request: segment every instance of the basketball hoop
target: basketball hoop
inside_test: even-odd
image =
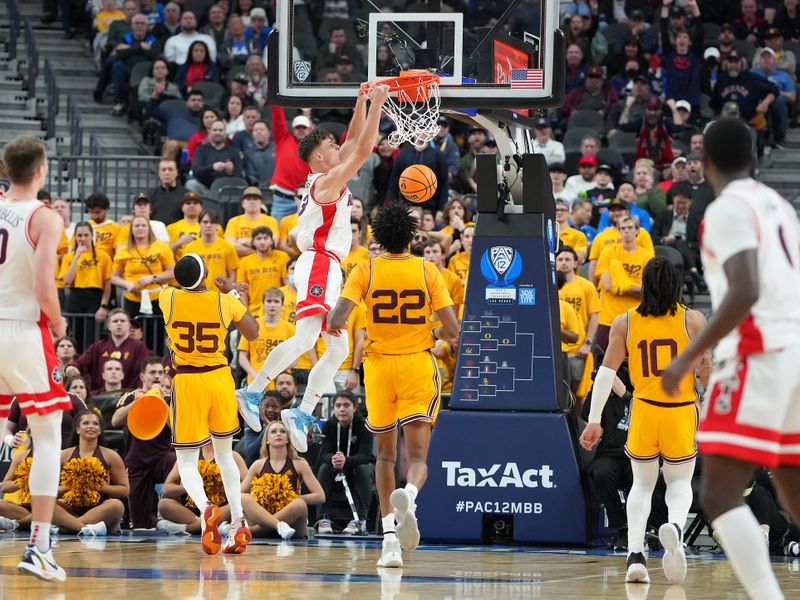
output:
[[[438,75],[422,70],[412,70],[402,71],[400,76],[366,83],[361,86],[366,91],[376,85],[388,85],[390,93],[382,109],[393,119],[397,129],[389,135],[388,140],[393,147],[398,147],[404,142],[409,141],[420,151],[435,137],[440,128],[437,122],[439,117],[440,99],[439,87],[440,79]]]

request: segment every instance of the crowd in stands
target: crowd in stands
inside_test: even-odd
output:
[[[108,218],[109,199],[98,192],[85,200],[88,219],[72,223],[69,199],[54,199],[52,205],[64,217],[65,233],[58,279],[68,311],[91,314],[108,328],[109,339],[89,344],[80,339],[59,340],[58,347],[71,391],[88,403],[97,395],[142,388],[139,369],[147,355],[164,350],[156,335],[145,348],[134,318],[142,312],[159,315],[156,290],[171,283],[174,261],[188,251],[202,255],[208,265],[210,289],[215,275],[233,276],[251,284],[249,304],[262,320],[262,337],[230,348],[243,378],[254,375],[273,346],[291,335],[294,312],[293,264],[297,254],[290,233],[296,222],[309,169],[297,156],[298,139],[321,127],[341,144],[350,112],[318,108],[287,111],[266,101],[265,41],[274,22],[274,4],[221,0],[199,15],[175,3],[104,0],[99,6],[92,3],[91,28],[100,75],[94,99],[113,98],[113,114],[140,120],[145,138],[161,156],[158,186],[131,199],[131,212],[116,223]],[[642,266],[655,254],[666,255],[683,275],[687,295],[706,291],[698,252],[703,213],[715,196],[703,173],[703,127],[718,115],[741,117],[751,126],[755,158],[768,147],[781,147],[788,129],[796,125],[797,52],[800,48],[798,1],[590,0],[559,3],[566,42],[566,96],[561,108],[535,112],[533,150],[547,159],[562,247],[558,257],[566,378],[581,407],[591,385],[592,367],[605,348],[612,319],[639,302]],[[369,218],[375,208],[399,197],[397,181],[404,167],[421,162],[436,172],[439,187],[430,201],[414,206],[420,226],[412,251],[437,264],[458,307],[462,307],[474,228],[475,156],[498,151],[488,131],[440,117],[438,135],[423,149],[389,146],[387,121],[371,155],[349,186],[354,196],[351,253],[342,265],[346,273],[381,250],[370,238]],[[363,313],[354,311],[350,328],[351,353],[330,392],[337,393],[319,461],[311,461],[325,494],[320,513],[322,531],[330,529],[329,489],[343,463],[351,479],[360,516],[370,503],[372,448],[354,401],[345,400],[361,390],[359,371],[364,343]],[[342,22],[327,16],[312,19],[313,38],[295,51],[313,61],[314,77],[329,82],[362,80],[365,56]],[[264,399],[262,417],[266,424],[291,400],[324,347],[320,341]],[[220,204],[220,182],[240,179],[242,215],[227,215]],[[456,350],[439,342],[435,350],[446,382],[451,386]],[[265,438],[245,430],[241,451],[247,465],[257,458]],[[469,27],[484,25],[494,17],[486,2],[469,3]],[[312,3],[314,7],[339,8],[346,20],[357,16],[357,3]],[[61,14],[67,35],[75,36],[82,26],[75,14]],[[609,420],[625,414],[624,404],[608,403]],[[171,465],[165,459],[157,479],[166,480]],[[144,492],[154,501],[149,479]],[[518,23],[504,26],[512,35]]]

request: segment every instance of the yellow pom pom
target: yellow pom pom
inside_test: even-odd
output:
[[[17,497],[19,504],[30,504],[31,500],[29,485],[29,478],[32,459],[33,458],[29,457],[20,461],[15,471],[15,481],[18,486]]]
[[[251,485],[251,494],[256,501],[266,510],[271,514],[275,514],[299,496],[297,494],[287,473],[281,475],[268,473],[258,477],[254,478]]]
[[[225,506],[228,502],[225,493],[220,471],[218,465],[214,462],[202,459],[198,461],[198,470],[203,480],[204,489],[209,501],[218,506]],[[187,508],[193,508],[196,506],[190,497],[186,501]]]
[[[109,474],[98,458],[92,457],[70,459],[62,468],[61,479],[61,485],[68,488],[62,497],[63,501],[73,507],[88,507],[95,506],[100,503],[101,498],[99,490],[109,483]]]

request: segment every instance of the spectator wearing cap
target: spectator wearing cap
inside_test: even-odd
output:
[[[181,14],[180,31],[168,39],[164,46],[164,57],[171,63],[182,65],[186,62],[192,43],[196,41],[204,41],[207,47],[211,62],[216,62],[217,58],[217,49],[215,39],[208,35],[197,32],[197,19],[195,13],[188,9]]]
[[[618,228],[619,220],[624,217],[633,216],[630,212],[631,203],[619,196],[610,200],[602,216],[605,216],[607,225],[602,228],[598,225],[599,232],[592,242],[589,254],[589,280],[596,283],[595,270],[598,258],[605,248],[611,245],[619,243],[620,235]],[[640,226],[637,235],[637,242],[639,246],[653,250],[652,240],[649,234]],[[619,193],[627,196],[631,191],[629,182],[623,182],[620,186]]]
[[[458,177],[458,173],[461,156],[457,145],[450,132],[450,120],[444,116],[440,116],[437,121],[440,129],[430,143],[432,147],[439,150],[444,156],[451,185],[453,185]]]
[[[674,0],[665,0],[662,4],[661,17],[661,32],[663,41],[669,39],[670,43],[674,45],[677,31],[686,30],[690,38],[690,44],[700,44],[699,48],[702,48],[703,39],[704,35],[697,0],[687,0],[683,6],[677,5]],[[664,19],[666,19],[667,35],[664,35]],[[692,14],[687,16],[687,9]],[[661,45],[665,46],[668,44],[664,43]]]
[[[182,218],[181,205],[186,189],[178,182],[178,169],[176,164],[173,160],[163,159],[159,163],[158,170],[159,184],[146,195],[150,198],[152,207],[152,218],[168,225]]]
[[[565,165],[560,163],[554,163],[549,165],[549,172],[554,199],[566,202],[568,206],[571,206],[578,197],[565,189],[565,184],[567,177],[567,171]]]
[[[701,92],[709,96],[713,95],[713,90],[718,80],[720,69],[720,50],[714,47],[708,47],[704,52],[703,57],[703,61],[700,74],[700,80]]]
[[[480,127],[474,125],[469,127],[467,134],[467,148],[465,153],[461,159],[459,166],[459,178],[466,193],[475,193],[477,190],[477,186],[472,176],[476,156],[482,152],[482,149],[488,137],[486,130]]]
[[[605,118],[608,114],[613,104],[617,99],[612,89],[606,83],[605,67],[596,65],[589,68],[584,81],[584,85],[574,90],[567,95],[562,106],[559,110],[559,116],[565,126],[570,115],[576,110],[589,110],[596,111]]]
[[[664,245],[674,248],[680,252],[683,258],[685,271],[692,273],[693,278],[699,284],[699,276],[697,268],[700,256],[696,249],[690,246],[687,239],[687,228],[693,192],[691,184],[686,181],[677,183],[673,187],[673,203],[655,217],[651,234],[654,245]]]
[[[252,145],[243,152],[245,177],[249,184],[263,188],[267,188],[275,170],[275,148],[271,136],[269,125],[264,120],[257,120],[252,127]]]
[[[755,45],[763,45],[764,36],[769,25],[767,21],[757,15],[758,6],[756,0],[741,0],[741,16],[734,21],[733,26],[736,39],[745,40]]]
[[[694,19],[694,35],[684,26],[673,29],[675,21],[672,16],[676,9],[684,10],[674,5],[670,11],[665,3],[662,7],[661,16],[661,34],[663,40],[670,40],[663,44],[663,58],[662,65],[664,69],[666,83],[663,91],[665,98],[675,100],[684,99],[699,110],[701,93],[700,82],[701,57],[703,50],[704,31],[699,9],[695,0],[690,0],[691,4],[687,3]]]
[[[267,24],[267,16],[265,10],[260,7],[256,7],[250,10],[250,23],[245,32],[245,36],[248,41],[250,46],[258,49],[259,56],[266,47],[268,37],[271,29]]]
[[[199,238],[200,232],[200,222],[199,218],[203,207],[203,200],[196,192],[186,192],[180,207],[184,218],[167,226],[167,230],[169,237],[169,244],[174,254],[177,261],[184,255],[184,247]],[[224,233],[220,225],[217,229],[218,237],[222,237]]]
[[[566,159],[565,149],[562,143],[557,141],[552,138],[552,129],[549,120],[545,117],[540,117],[535,121],[534,132],[535,138],[533,144],[534,153],[542,154],[549,166],[555,163],[563,163]]]
[[[139,217],[143,217],[149,220],[151,230],[157,241],[165,242],[169,243],[169,236],[165,225],[163,222],[151,219],[152,211],[152,206],[151,199],[144,193],[139,193],[133,198],[132,207],[133,218]],[[121,227],[116,239],[115,245],[118,246],[127,242],[130,234],[131,224],[127,223]]]
[[[585,192],[595,187],[594,178],[599,164],[595,156],[588,154],[581,157],[578,162],[578,167],[579,173],[568,178],[565,185],[565,190],[575,198],[579,197],[581,192]]]
[[[774,131],[775,144],[780,144],[783,140],[789,125],[789,119],[794,110],[797,98],[797,92],[795,84],[791,76],[784,71],[777,69],[777,60],[775,51],[771,47],[766,47],[760,52],[758,60],[758,66],[754,67],[751,72],[768,80],[776,86],[779,93],[770,107],[770,114]]]
[[[568,94],[583,85],[588,65],[585,64],[583,51],[579,44],[568,44],[566,53],[565,93]]]
[[[797,63],[797,58],[794,51],[784,49],[784,38],[780,31],[777,27],[771,27],[766,30],[764,42],[765,47],[757,51],[753,60],[754,65],[759,64],[759,54],[769,48],[774,52],[776,63],[776,68],[787,73],[791,78],[793,82],[796,82]]]
[[[272,132],[275,142],[275,166],[269,188],[273,192],[272,215],[279,220],[286,216],[297,212],[297,207],[294,200],[294,193],[297,188],[303,186],[310,171],[308,166],[298,155],[298,141],[314,129],[314,123],[305,115],[298,115],[292,119],[291,130],[286,125],[286,116],[283,107],[272,106]]]
[[[672,162],[669,169],[670,179],[666,179],[658,183],[657,187],[661,188],[667,194],[668,204],[672,204],[669,200],[671,197],[670,190],[675,183],[686,181],[688,177],[687,170],[687,158],[683,156],[677,156]]]
[[[105,252],[113,258],[115,249],[115,243],[120,227],[117,223],[107,217],[110,206],[110,202],[107,196],[101,192],[96,192],[88,197],[85,202],[85,208],[90,218],[89,222],[92,226],[94,230],[95,242],[95,247]]]
[[[630,93],[616,102],[612,107],[606,120],[606,127],[608,131],[608,136],[611,137],[618,131],[621,123],[626,123],[633,119],[644,118],[646,107],[651,97],[651,93],[650,82],[646,76],[641,74],[634,77],[631,86]]]
[[[800,41],[800,10],[798,10],[798,0],[783,0],[779,7],[773,23],[775,27],[779,30],[784,38],[793,41]]]
[[[733,25],[729,23],[725,23],[721,27],[718,35],[719,63],[722,64],[729,54],[735,51],[733,43],[736,39],[736,37]]]
[[[723,71],[720,75],[712,97],[710,103],[712,109],[719,112],[726,103],[733,102],[737,104],[741,118],[749,122],[759,115],[761,122],[757,124],[757,128],[766,128],[765,116],[779,94],[777,86],[764,78],[753,73],[746,69],[744,61],[735,50],[723,62]]]
[[[678,100],[675,104],[675,110],[680,118],[683,130],[674,134],[673,137],[678,139],[689,147],[691,142],[691,138],[695,135],[702,135],[701,129],[695,124],[697,120],[693,118],[693,112],[692,107],[688,101],[684,100]]]
[[[682,124],[673,99],[668,100],[667,103],[672,113],[672,119],[664,119],[662,106],[657,97],[651,97],[646,107],[644,118],[640,121],[620,123],[620,131],[637,131],[636,148],[634,160],[645,158],[650,159],[657,168],[661,169],[670,164],[674,158],[671,135],[682,131]]]
[[[594,186],[585,191],[585,196],[595,204],[607,202],[611,198],[615,196],[615,187],[613,181],[614,168],[607,164],[599,164],[594,177]],[[582,193],[581,197],[585,197]]]
[[[621,200],[624,204],[628,213],[637,219],[641,230],[645,233],[650,231],[652,227],[652,219],[646,210],[641,208],[636,205],[636,193],[634,184],[629,181],[622,181],[619,186],[616,192],[616,197],[612,196],[612,200]],[[598,231],[603,231],[611,225],[610,216],[609,212],[604,209],[608,206],[599,206],[595,205],[591,222],[595,224]]]
[[[226,240],[233,244],[239,257],[248,256],[254,252],[252,231],[259,227],[266,227],[270,232],[273,238],[273,247],[277,247],[279,227],[275,217],[263,213],[263,195],[259,187],[251,186],[243,191],[241,203],[244,213],[231,218],[227,223],[224,234]]]
[[[330,29],[328,40],[320,47],[317,55],[316,70],[331,69],[335,68],[339,58],[343,55],[348,56],[352,62],[354,71],[359,72],[364,72],[361,56],[356,47],[351,42],[347,40],[347,33],[345,28],[335,26]]]
[[[191,179],[187,181],[186,188],[190,191],[194,191],[200,194],[208,194],[211,186],[216,179],[223,177],[241,177],[243,173],[241,157],[240,153],[228,144],[225,123],[218,119],[211,125],[206,142],[198,147],[193,158],[192,165]]]

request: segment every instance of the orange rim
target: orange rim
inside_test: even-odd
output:
[[[373,82],[369,82],[362,84],[362,90],[367,91],[370,86],[378,84],[388,86],[390,92],[397,92],[414,88],[423,88],[427,95],[427,90],[430,85],[440,83],[440,77],[437,75],[424,70],[411,70],[409,71],[402,71],[400,76],[380,80]]]

